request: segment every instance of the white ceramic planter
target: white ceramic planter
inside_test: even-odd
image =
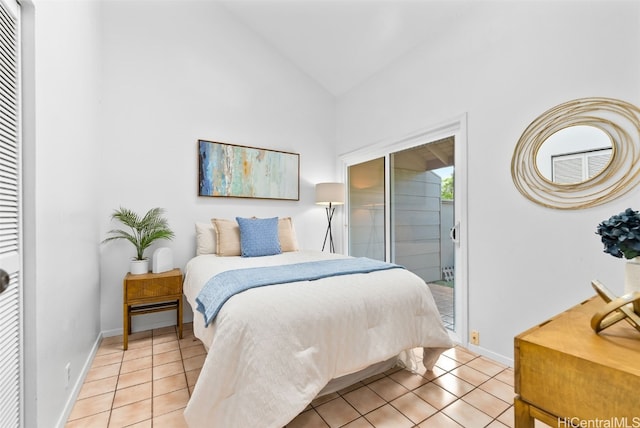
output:
[[[138,274],[147,274],[149,271],[149,259],[145,259],[141,260],[132,259],[130,263],[130,273],[135,275]]]
[[[635,292],[640,292],[640,257],[636,257],[627,261],[625,265],[624,280],[624,294],[626,295]],[[640,314],[640,302],[634,302],[634,304],[629,304],[628,307],[638,314]]]

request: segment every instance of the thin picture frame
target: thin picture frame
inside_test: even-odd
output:
[[[198,196],[292,200],[299,201],[299,185],[300,155],[296,153],[259,148],[204,140],[199,139],[198,144],[198,161],[199,167]]]

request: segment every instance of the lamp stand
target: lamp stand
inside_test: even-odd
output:
[[[329,248],[331,253],[335,253],[335,249],[332,234],[332,230],[331,225],[332,219],[335,209],[330,202],[328,207],[326,209],[325,207],[328,224],[327,229],[325,235],[322,251],[324,251],[327,242],[327,238],[329,238]]]

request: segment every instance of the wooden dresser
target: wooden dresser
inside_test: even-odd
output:
[[[605,304],[600,298],[594,297],[517,336],[515,340],[515,428],[534,428],[534,417],[549,425],[558,427],[581,426],[603,426],[640,427],[640,333],[626,322],[622,321],[596,335],[590,326],[591,317]]]

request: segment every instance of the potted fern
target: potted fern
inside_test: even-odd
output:
[[[113,229],[108,232],[108,237],[101,242],[105,243],[115,240],[123,239],[132,243],[136,250],[136,256],[131,260],[130,269],[130,274],[144,274],[149,272],[149,262],[148,258],[144,257],[144,252],[154,241],[162,239],[172,240],[174,236],[174,232],[168,227],[168,222],[163,216],[164,210],[160,208],[155,208],[151,209],[142,217],[132,210],[121,207],[112,213],[111,219],[118,221],[129,228],[129,230],[117,229]]]

